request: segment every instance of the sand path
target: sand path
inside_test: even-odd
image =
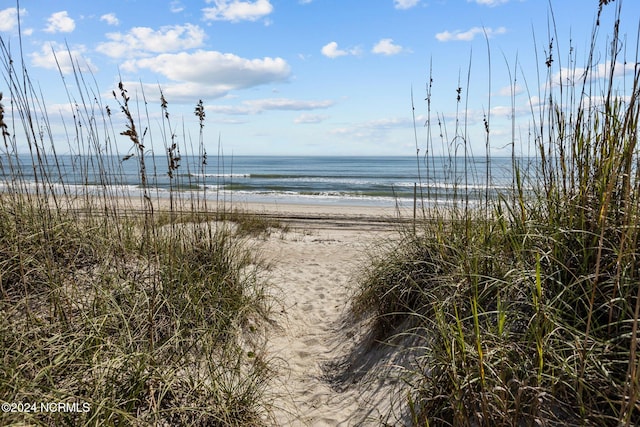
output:
[[[384,393],[383,387],[373,387],[364,381],[349,386],[338,386],[329,378],[327,365],[340,360],[357,342],[359,328],[344,322],[348,299],[356,272],[366,253],[367,247],[393,235],[393,229],[387,224],[329,222],[325,221],[293,225],[290,232],[275,233],[260,245],[264,255],[271,264],[271,276],[278,302],[275,318],[276,325],[269,338],[268,354],[277,361],[278,369],[275,381],[275,400],[274,417],[277,426],[329,426],[380,425],[380,416],[376,411],[385,409],[373,401]]]

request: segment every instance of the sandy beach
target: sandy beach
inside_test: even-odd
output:
[[[338,206],[334,207],[302,205],[275,206],[271,205],[244,206],[248,210],[276,217],[288,224],[288,232],[274,233],[265,240],[256,240],[257,246],[270,265],[270,275],[277,304],[274,321],[268,340],[268,357],[275,361],[277,371],[273,390],[275,426],[329,426],[380,425],[388,410],[390,396],[394,381],[390,375],[383,374],[384,366],[389,364],[390,355],[379,351],[365,352],[361,350],[365,328],[348,317],[348,301],[360,268],[372,246],[396,237],[397,212],[387,209]],[[349,360],[359,353],[356,363]]]

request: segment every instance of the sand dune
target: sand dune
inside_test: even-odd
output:
[[[266,356],[276,370],[270,397],[273,402],[273,419],[268,421],[277,426],[331,426],[394,425],[397,414],[390,415],[392,399],[401,399],[403,395],[396,388],[399,383],[397,377],[402,374],[402,353],[367,338],[367,324],[349,317],[348,302],[360,269],[371,247],[398,237],[397,224],[412,219],[412,209],[400,210],[395,208],[340,206],[247,204],[234,204],[234,209],[274,218],[287,227],[285,231],[275,231],[268,237],[260,236],[252,239],[259,254],[270,266],[268,274],[276,304],[273,321],[268,330]],[[145,207],[141,199],[123,199],[115,202],[124,204],[130,213]],[[156,199],[153,204],[156,212],[169,211],[168,199]],[[189,200],[177,201],[177,210],[194,211]],[[68,199],[69,207],[76,209],[87,209],[82,200]]]

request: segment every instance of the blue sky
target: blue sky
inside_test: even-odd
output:
[[[35,1],[0,2],[0,37],[18,59],[18,5],[25,63],[32,78],[42,89],[55,140],[64,141],[58,149],[69,150],[60,117],[72,123],[71,110],[52,51],[56,52],[65,80],[73,90],[73,76],[66,47],[86,72],[90,71],[97,83],[104,104],[119,110],[111,94],[121,78],[132,96],[144,91],[149,102],[152,132],[157,132],[161,125],[158,86],[163,87],[175,133],[182,139],[198,140],[198,125],[192,110],[200,98],[206,107],[205,140],[207,151],[215,153],[219,136],[226,154],[399,155],[414,155],[416,146],[411,107],[411,90],[415,101],[419,146],[426,140],[426,91],[431,63],[433,81],[431,103],[433,124],[439,116],[448,128],[446,138],[453,139],[456,111],[466,105],[469,142],[477,154],[484,148],[483,117],[490,117],[493,151],[505,154],[511,139],[511,88],[515,89],[515,111],[518,116],[519,135],[526,134],[532,104],[539,102],[537,68],[545,74],[544,63],[549,44],[549,30],[552,26],[557,65],[568,57],[571,44],[578,68],[584,63],[598,7],[598,0],[552,0],[554,27],[551,23],[550,6],[546,0],[178,0],[97,0],[82,2],[75,0]],[[634,57],[640,2],[626,0],[622,6],[622,33],[629,38],[628,56]],[[618,0],[604,9],[600,39],[604,48]],[[124,130],[123,117],[117,113],[114,118],[115,131]],[[120,152],[129,150],[129,141],[121,136],[117,143]],[[456,88],[463,87],[461,104],[456,103]],[[11,104],[5,94],[4,106]]]

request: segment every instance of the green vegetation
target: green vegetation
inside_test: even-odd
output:
[[[18,72],[10,51],[2,44],[3,73],[13,107],[1,110],[2,145],[0,149],[1,186],[0,211],[0,402],[37,405],[35,410],[1,411],[1,425],[229,425],[246,426],[266,424],[270,415],[266,388],[272,372],[265,357],[263,325],[270,308],[260,262],[244,243],[242,235],[265,232],[276,225],[230,209],[219,202],[209,214],[205,198],[178,190],[179,142],[185,140],[166,130],[167,172],[171,178],[169,207],[160,211],[147,184],[149,168],[159,169],[153,152],[145,147],[149,124],[141,125],[134,117],[145,116],[138,111],[132,113],[128,93],[121,83],[115,96],[121,111],[117,115],[104,105],[79,72],[74,73],[76,93],[67,87],[75,121],[69,131],[69,151],[81,155],[73,174],[102,177],[99,184],[92,187],[66,185],[54,144],[43,101],[34,89],[23,66]],[[116,130],[133,145],[130,154],[119,161],[138,161],[140,198],[131,198],[117,185],[119,166],[115,150]],[[74,411],[42,411],[39,404],[77,404]],[[160,101],[164,128],[172,129],[164,97]],[[201,102],[195,109],[201,123],[200,144],[201,148],[204,113]],[[31,155],[18,155],[18,144],[26,144]],[[93,104],[76,103],[75,99],[93,99]],[[237,222],[239,232],[228,226],[229,220]]]
[[[511,193],[496,198],[486,197],[477,205],[469,204],[469,190],[459,189],[460,198],[456,204],[424,213],[430,218],[403,232],[402,240],[389,251],[374,255],[353,301],[354,313],[374,315],[374,331],[380,340],[398,339],[406,335],[421,337],[421,346],[410,353],[419,355],[405,376],[410,388],[405,413],[413,425],[638,425],[640,421],[640,357],[637,352],[640,315],[640,155],[637,147],[640,83],[638,60],[619,57],[626,49],[615,25],[608,57],[602,58],[592,51],[585,67],[560,80],[554,67],[552,42],[546,55],[547,79],[539,110],[532,109],[530,133],[537,155],[530,165],[513,156],[514,182]],[[614,74],[626,63],[637,63],[623,92],[619,91]],[[596,59],[608,65],[605,75],[598,75]],[[489,123],[485,121],[489,149]],[[616,8],[616,23],[620,16],[620,7]],[[456,140],[468,141],[466,134]]]

